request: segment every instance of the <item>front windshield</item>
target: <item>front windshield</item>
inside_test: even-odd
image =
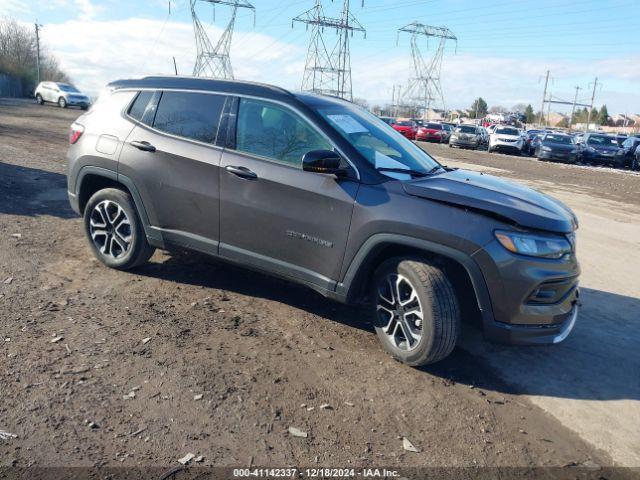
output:
[[[456,128],[455,131],[458,132],[464,133],[475,134],[476,132],[476,127],[463,125]]]
[[[442,130],[443,128],[441,124],[431,123],[427,123],[425,126],[425,128],[435,130]]]
[[[318,113],[334,127],[370,164],[379,169],[397,169],[410,170],[424,174],[432,173],[432,171],[441,165],[420,148],[397,132],[389,128],[374,115],[360,108],[343,105],[322,106],[317,109]],[[401,173],[387,172],[381,172],[390,177],[402,180],[411,179],[409,175]]]
[[[513,128],[497,128],[495,132],[496,134],[509,135],[518,136],[519,134],[518,130],[517,130]]]
[[[604,146],[618,146],[615,138],[610,137],[602,135],[593,135],[588,138],[587,144],[591,145]]]
[[[79,91],[74,87],[69,85],[63,84],[59,84],[58,86],[61,91],[67,92],[78,93]]]
[[[572,138],[566,135],[547,135],[544,139],[544,143],[568,144],[572,144],[573,142]]]
[[[415,123],[411,121],[400,121],[396,122],[396,125],[400,126],[413,127],[415,126]]]

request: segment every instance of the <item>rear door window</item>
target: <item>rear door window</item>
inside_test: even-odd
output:
[[[153,123],[155,129],[171,134],[206,143],[215,143],[222,110],[225,102],[226,96],[192,92],[180,92],[164,91],[159,102]]]

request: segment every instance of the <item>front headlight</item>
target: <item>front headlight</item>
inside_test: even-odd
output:
[[[558,259],[571,252],[572,248],[568,238],[561,236],[557,236],[525,233],[509,231],[495,231],[496,238],[502,246],[511,252],[523,255],[536,257]]]

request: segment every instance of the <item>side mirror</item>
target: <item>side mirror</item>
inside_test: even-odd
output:
[[[341,168],[341,157],[336,153],[330,150],[314,150],[303,155],[302,162],[303,170],[316,173],[329,174],[333,174],[337,176],[343,176],[347,174],[348,170],[344,168]]]

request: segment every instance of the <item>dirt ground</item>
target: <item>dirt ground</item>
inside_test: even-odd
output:
[[[68,125],[82,112],[0,98],[0,466],[178,466],[177,460],[189,452],[203,456],[203,465],[250,466],[633,466],[633,458],[618,454],[617,444],[599,443],[560,413],[564,410],[538,398],[564,401],[566,398],[559,378],[544,382],[545,373],[531,364],[539,384],[521,380],[528,375],[523,357],[541,360],[548,377],[563,368],[563,353],[572,359],[568,381],[602,372],[597,361],[582,365],[570,352],[580,350],[579,335],[562,349],[517,349],[486,344],[470,326],[451,357],[437,365],[413,370],[385,356],[362,310],[331,303],[308,289],[191,254],[157,252],[149,265],[128,273],[105,269],[92,256],[84,239],[81,220],[70,210],[66,198],[65,157]],[[637,205],[640,203],[640,175],[609,170],[543,164],[527,159],[427,146],[436,156],[497,174],[537,183],[581,202],[582,210],[629,205],[617,213],[620,224],[628,227],[613,246],[619,254],[637,231]],[[611,291],[631,299],[616,310],[615,299],[603,294],[592,309],[605,309],[606,301],[614,319],[635,323],[635,338],[638,336],[638,282],[622,285],[623,280],[608,272],[602,279]],[[618,366],[627,386],[611,397],[572,395],[570,400],[603,400],[603,410],[616,410],[611,403],[632,401],[637,410],[640,372],[636,357]],[[605,248],[599,259],[588,259],[584,272],[596,278],[595,270],[611,261]],[[619,258],[622,269],[637,268],[637,248],[633,263]],[[308,433],[307,439],[288,434],[289,426]],[[410,452],[403,449],[403,436],[420,451]],[[632,342],[614,344],[629,354]],[[631,417],[622,428],[633,429],[637,417]],[[548,370],[547,357],[553,357],[555,369]],[[596,298],[604,287],[592,286]],[[3,438],[2,431],[17,435]]]

